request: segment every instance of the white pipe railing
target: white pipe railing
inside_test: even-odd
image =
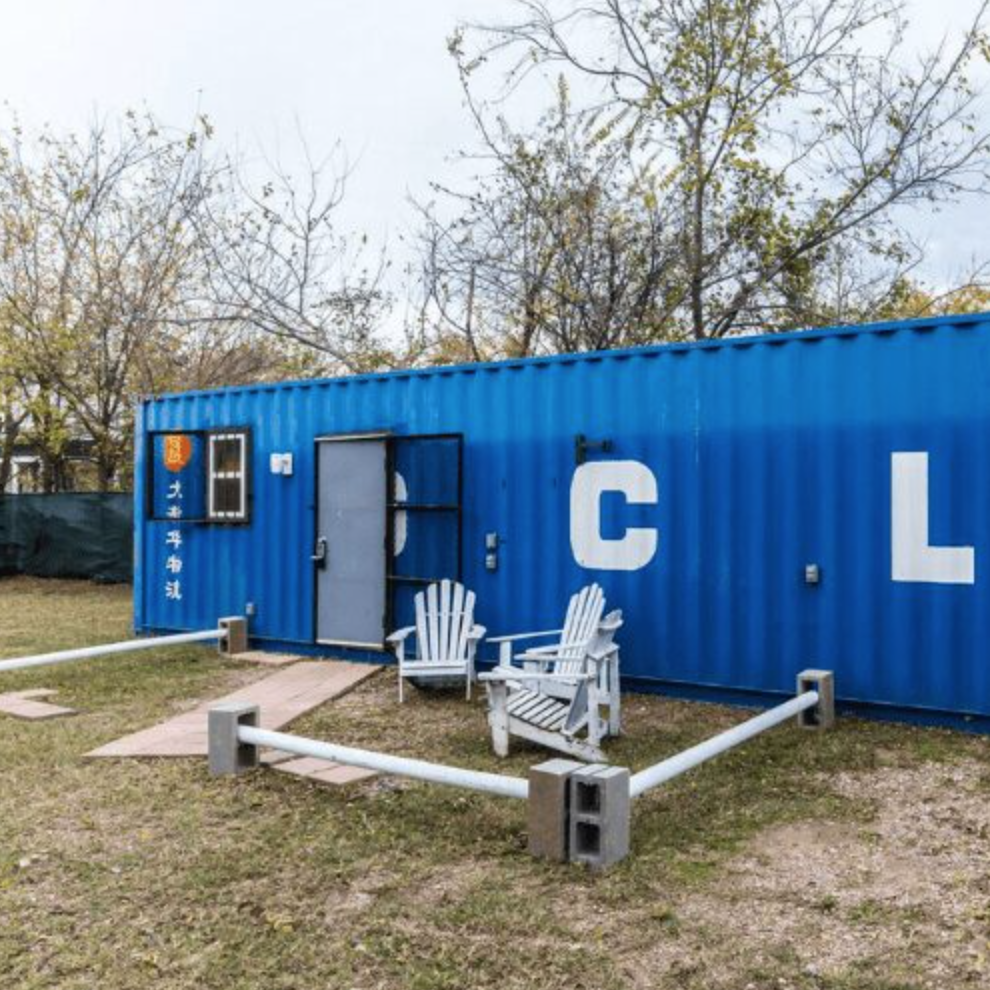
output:
[[[782,704],[760,714],[730,729],[632,776],[630,783],[630,793],[632,797],[637,797],[712,758],[783,722],[816,705],[820,699],[817,691],[808,691]]]
[[[66,663],[102,656],[212,640],[226,639],[227,631],[224,627],[208,630],[153,637],[139,638],[110,644],[60,651],[0,661],[0,673],[10,671],[26,669],[33,667]]]
[[[338,745],[290,734],[243,725],[239,725],[237,731],[239,741],[248,745],[269,747],[285,752],[440,784],[459,787],[510,798],[527,799],[529,794],[529,782],[522,778],[471,770]]]

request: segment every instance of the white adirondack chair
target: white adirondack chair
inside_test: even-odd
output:
[[[469,701],[475,676],[475,656],[478,644],[485,634],[485,628],[474,623],[475,594],[465,589],[460,583],[444,580],[415,595],[416,625],[401,629],[389,636],[387,642],[394,648],[399,670],[399,702],[404,702],[404,683],[406,679],[424,680],[435,679],[447,680],[465,678],[466,694]],[[406,641],[412,633],[416,634],[417,648],[415,656],[407,656]]]
[[[590,643],[597,634],[605,609],[605,598],[601,587],[595,583],[584,587],[570,598],[562,629],[524,633],[488,638],[487,642],[499,644],[499,668],[521,668],[528,671],[542,671],[555,675],[530,685],[545,694],[565,700],[572,698],[581,681],[585,665],[585,655]],[[598,686],[600,695],[605,698],[609,709],[608,735],[618,735],[621,730],[621,696],[617,664],[607,664],[602,667],[602,679]],[[514,652],[521,643],[555,636],[555,642],[542,646],[531,647],[520,653]]]
[[[601,740],[610,733],[608,722],[602,711],[605,700],[599,690],[605,667],[614,667],[617,682],[619,647],[613,640],[622,623],[621,611],[614,611],[602,620],[585,646],[583,656],[573,662],[573,668],[564,674],[501,665],[479,677],[487,686],[489,698],[489,720],[495,754],[503,757],[508,755],[511,736],[516,736],[591,762],[603,761]],[[573,694],[568,700],[555,697],[542,690],[546,685],[566,682],[573,684]]]

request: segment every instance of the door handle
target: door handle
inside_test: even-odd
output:
[[[311,555],[311,559],[316,566],[320,568],[325,568],[327,560],[327,553],[328,547],[326,538],[321,537],[317,540],[315,552]]]

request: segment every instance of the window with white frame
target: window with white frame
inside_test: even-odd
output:
[[[247,520],[247,433],[243,431],[228,431],[209,434],[208,454],[207,515],[210,520],[237,522]]]

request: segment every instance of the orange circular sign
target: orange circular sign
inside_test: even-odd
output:
[[[163,459],[165,467],[171,472],[180,472],[188,463],[192,455],[192,441],[187,435],[171,434],[164,437],[164,450]]]

